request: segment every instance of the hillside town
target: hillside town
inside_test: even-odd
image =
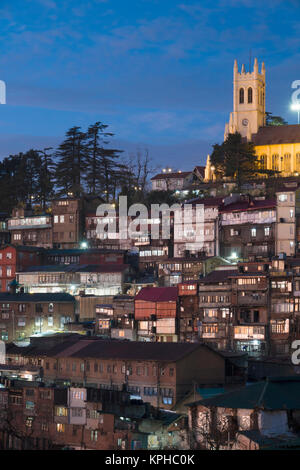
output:
[[[104,237],[96,228],[103,218],[84,197],[67,196],[47,201],[46,210],[42,212],[39,205],[20,204],[9,214],[2,214],[0,257],[0,338],[5,345],[5,361],[0,366],[0,440],[2,449],[68,449],[127,450],[250,449],[299,448],[300,367],[291,360],[293,343],[300,339],[300,180],[294,175],[249,180],[238,189],[234,178],[207,179],[204,167],[196,167],[191,172],[165,171],[152,177],[150,192],[174,194],[182,209],[188,206],[193,212],[200,203],[203,211],[201,248],[189,242],[188,237],[175,237],[176,219],[171,213],[169,238],[152,239],[150,226],[161,224],[161,218],[152,220],[150,212],[146,223],[149,233],[134,237]],[[120,214],[115,210],[116,227]]]
[[[31,0],[24,3],[17,0],[0,5],[2,48],[0,90],[0,451],[58,451],[57,466],[63,451],[102,451],[97,462],[134,468],[149,463],[148,456],[160,457],[151,464],[199,464],[204,451],[280,451],[300,451],[300,84],[297,67],[299,53],[298,2],[227,1],[200,2],[93,0]]]

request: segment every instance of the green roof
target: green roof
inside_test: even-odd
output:
[[[252,409],[259,408],[267,410],[282,410],[287,409],[291,410],[300,409],[300,376],[293,377],[275,377],[269,378],[265,381],[251,384],[239,389],[209,398],[201,400],[189,404],[186,406],[201,405],[208,407],[220,407],[236,409]]]

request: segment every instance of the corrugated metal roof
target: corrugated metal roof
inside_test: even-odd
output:
[[[229,278],[237,273],[237,269],[227,270],[223,269],[225,270],[216,270],[211,272],[204,277],[205,278],[200,279],[200,284],[203,283],[217,283],[222,282],[229,281]]]
[[[16,293],[18,294],[0,292],[0,302],[7,302],[5,303],[14,302],[75,302],[75,298],[71,295],[67,293],[32,293],[34,294],[26,293]]]
[[[136,295],[135,300],[139,300],[156,302],[169,301],[177,301],[178,297],[178,287],[145,287],[140,290],[140,292]]]
[[[127,269],[130,265],[122,264],[109,264],[89,265],[71,264],[67,265],[62,264],[58,265],[34,266],[27,267],[23,272],[27,273],[32,272],[76,272],[83,272],[92,273],[94,272],[99,273],[109,273],[122,272]]]
[[[252,384],[240,389],[210,398],[202,400],[190,404],[187,406],[196,405],[202,405],[208,407],[220,407],[238,409],[249,409],[260,408],[268,410],[283,410],[300,409],[300,377],[275,377],[269,378],[265,381]]]
[[[276,207],[276,199],[268,199],[264,200],[258,200],[244,201],[240,201],[230,204],[227,205],[221,208],[220,207],[220,212],[223,213],[238,211],[247,211],[263,209],[274,208]]]

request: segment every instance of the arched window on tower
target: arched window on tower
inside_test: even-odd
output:
[[[253,91],[251,87],[249,87],[248,90],[248,103],[252,103],[253,99]]]
[[[240,88],[239,93],[239,102],[240,104],[244,103],[244,89],[242,88]]]

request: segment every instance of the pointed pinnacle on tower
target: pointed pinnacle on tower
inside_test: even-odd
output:
[[[245,73],[245,66],[246,65],[242,64],[241,73]]]
[[[237,74],[238,72],[238,64],[236,58],[234,61],[234,74]]]
[[[264,75],[265,75],[265,65],[263,61],[262,63],[261,70],[261,74]]]
[[[254,63],[254,73],[258,73],[258,62],[257,58],[255,58]]]

